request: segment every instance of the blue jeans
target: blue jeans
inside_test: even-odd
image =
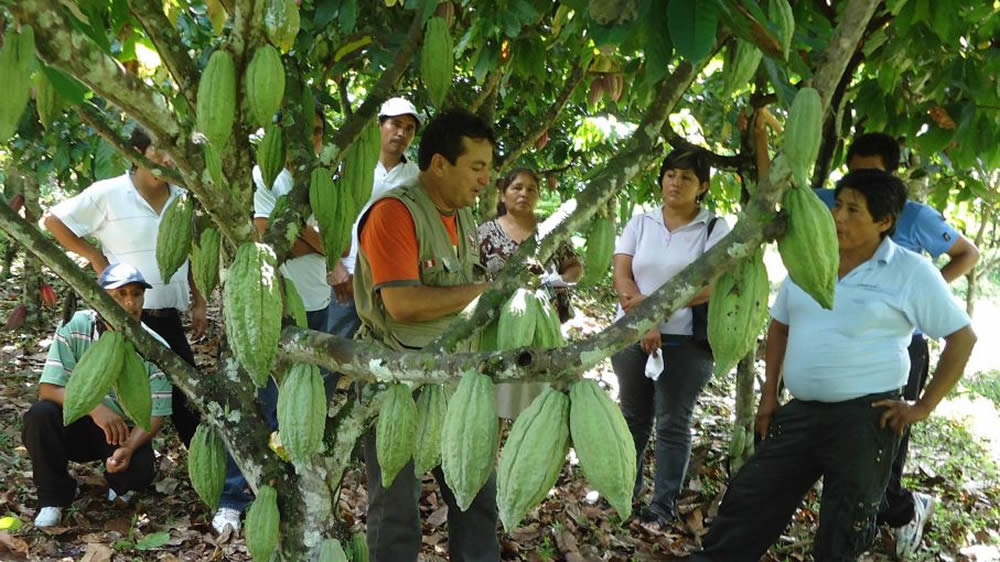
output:
[[[244,511],[252,500],[252,493],[244,477],[231,456],[227,452],[227,464],[225,481],[219,504],[220,508],[229,508]],[[273,378],[268,377],[267,385],[258,391],[258,404],[261,415],[272,430],[276,430],[278,426],[277,415],[277,405],[278,389]],[[318,331],[328,332],[330,325],[330,312],[333,302],[327,308],[307,312],[307,322],[310,329]],[[331,377],[329,373],[324,370],[323,375],[327,399],[329,399],[336,387],[336,377]]]
[[[642,488],[644,452],[655,422],[656,436],[654,489],[651,508],[665,516],[675,513],[676,499],[682,488],[691,452],[691,418],[698,397],[711,376],[713,365],[712,355],[689,336],[662,335],[662,348],[664,369],[656,382],[645,376],[645,366],[648,356],[636,342],[612,357],[612,365],[619,381],[621,408],[634,441],[637,458],[637,473],[632,499],[637,499]]]

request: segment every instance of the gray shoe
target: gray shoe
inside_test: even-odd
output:
[[[936,499],[932,496],[914,491],[913,495],[914,505],[914,517],[909,523],[895,530],[896,540],[896,553],[899,558],[906,559],[912,556],[918,549],[921,543],[923,530],[933,511]]]

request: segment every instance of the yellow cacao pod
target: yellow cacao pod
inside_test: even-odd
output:
[[[31,76],[36,60],[33,29],[29,26],[23,26],[21,33],[7,32],[0,53],[0,73],[3,77],[5,89],[4,95],[0,96],[0,142],[5,142],[13,135],[30,96]]]
[[[320,562],[348,562],[348,558],[343,548],[338,540],[330,538],[323,540],[320,546],[320,550],[318,560]]]
[[[633,439],[625,420],[619,408],[594,380],[580,380],[570,387],[570,430],[573,446],[586,479],[595,490],[605,497],[623,521],[630,517],[632,493],[636,478],[636,453]]]
[[[268,562],[278,544],[280,528],[280,516],[277,504],[277,491],[272,487],[265,484],[258,489],[255,499],[247,511],[245,525],[245,530],[247,549],[255,562]]]
[[[220,153],[231,137],[235,118],[236,100],[235,66],[229,53],[222,49],[218,49],[211,55],[207,64],[202,73],[197,94],[197,128]]]
[[[126,340],[120,332],[108,330],[103,333],[96,342],[87,349],[74,367],[65,387],[65,396],[63,404],[63,417],[64,425],[69,425],[95,408],[107,396],[123,367],[126,348]]]
[[[759,48],[751,42],[736,38],[735,44],[730,44],[727,50],[723,78],[723,88],[722,97],[727,97],[737,89],[750,83],[753,78],[762,59],[763,54]]]
[[[273,44],[284,53],[288,52],[293,46],[300,27],[300,20],[299,7],[295,0],[267,0],[264,18],[265,32],[269,40]]]
[[[534,292],[523,288],[518,288],[502,307],[498,321],[496,345],[498,349],[504,350],[513,349],[532,345],[534,338],[539,311]]]
[[[392,483],[399,472],[412,458],[417,421],[417,408],[414,402],[410,388],[404,384],[392,383],[385,391],[376,426],[376,451],[381,473],[383,487],[388,488]]]
[[[441,434],[448,403],[448,390],[441,384],[428,384],[422,386],[416,405],[416,430],[413,450],[414,466],[415,473],[418,478],[440,464],[441,454]]]
[[[280,109],[285,87],[285,78],[284,69],[279,52],[272,45],[262,45],[256,49],[244,75],[244,83],[247,102],[256,126],[266,127],[272,124],[274,116]]]
[[[785,234],[777,240],[780,255],[791,279],[804,291],[815,299],[823,308],[832,309],[839,264],[839,247],[834,220],[830,209],[819,198],[812,189],[805,187],[793,187],[785,191],[782,201],[782,207],[788,214]]]
[[[424,40],[424,44],[421,51],[421,76],[433,104],[438,108],[442,108],[449,88],[451,84],[454,68],[453,42],[448,27],[447,21],[443,17],[435,16],[429,19],[426,25]]]
[[[162,277],[165,283],[169,283],[172,277],[187,259],[193,237],[193,221],[194,213],[193,206],[190,196],[184,194],[174,198],[164,211],[158,227],[156,246],[156,259]]]
[[[463,512],[468,508],[493,471],[498,445],[498,415],[493,381],[488,377],[474,372],[464,373],[455,392],[449,401],[441,436],[442,470],[447,483],[454,493],[457,504]]]
[[[223,442],[215,430],[203,423],[198,425],[189,447],[187,460],[189,477],[193,487],[199,496],[213,511],[218,508],[225,480],[227,457]]]
[[[792,8],[787,0],[770,0],[769,5],[769,16],[776,25],[779,32],[779,37],[781,41],[784,58],[787,60],[789,55],[791,45],[795,29],[795,21]]]
[[[768,276],[763,260],[763,250],[759,249],[752,256],[740,262],[734,271],[723,273],[717,280],[711,294],[708,317],[708,335],[715,361],[715,371],[717,375],[725,374],[752,349],[767,317],[769,292]]]
[[[585,252],[585,273],[580,283],[585,286],[593,286],[605,277],[611,266],[615,242],[615,223],[613,214],[601,213],[596,215],[587,235],[587,242]]]
[[[784,131],[784,138],[782,147],[786,156],[788,165],[798,186],[809,187],[809,173],[817,158],[822,138],[823,115],[822,104],[818,91],[812,88],[802,88],[795,96]]]
[[[192,245],[191,262],[192,276],[196,286],[202,295],[207,299],[218,284],[219,277],[221,236],[215,228],[208,227],[201,232],[198,242]]]
[[[227,274],[223,292],[225,328],[229,343],[238,361],[242,364],[258,387],[265,385],[273,364],[280,334],[282,310],[282,292],[280,275],[275,255],[270,246],[258,243],[244,243],[239,248]]]
[[[324,436],[327,410],[327,403],[323,379],[318,367],[314,365],[296,363],[289,369],[281,383],[278,396],[277,411],[279,433],[282,443],[292,460],[296,462],[305,462],[321,449]]]
[[[569,449],[569,421],[570,399],[560,391],[547,387],[515,420],[501,454],[497,471],[497,501],[500,517],[508,533],[516,526],[531,509],[543,500],[556,481]]]
[[[265,134],[256,148],[256,160],[260,169],[263,183],[268,189],[272,188],[275,180],[284,168],[286,159],[286,147],[282,127],[275,125],[268,125],[265,130]]]
[[[136,351],[132,342],[126,340],[122,368],[114,384],[114,388],[117,399],[127,417],[147,431],[151,431],[152,394],[149,373],[145,363]]]

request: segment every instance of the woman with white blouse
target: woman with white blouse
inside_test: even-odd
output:
[[[706,344],[694,339],[692,306],[707,303],[711,288],[705,288],[694,297],[688,306],[680,309],[651,330],[638,342],[627,347],[612,358],[612,364],[619,381],[621,407],[635,442],[638,468],[634,490],[634,501],[638,500],[642,487],[642,458],[655,421],[656,432],[654,489],[651,503],[638,511],[642,522],[663,528],[676,514],[676,499],[682,488],[691,449],[690,423],[695,402],[710,378],[713,368],[712,354]],[[701,205],[709,188],[710,168],[706,150],[685,148],[672,150],[664,160],[659,173],[663,207],[632,217],[616,243],[614,259],[614,286],[620,302],[618,317],[627,313],[650,294],[676,275],[729,232],[729,226]],[[658,351],[662,353],[663,370],[658,373],[646,373],[647,360]]]

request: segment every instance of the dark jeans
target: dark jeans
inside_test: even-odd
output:
[[[893,462],[888,484],[878,513],[878,521],[893,527],[901,527],[909,523],[914,518],[914,503],[912,491],[903,488],[901,481],[908,451],[910,428],[908,427],[903,434],[899,449]],[[915,334],[908,349],[910,360],[910,368],[908,380],[902,396],[908,400],[918,400],[927,381],[929,370],[929,354],[927,341],[922,334]]]
[[[155,311],[143,310],[141,320],[151,329],[163,338],[172,350],[191,366],[197,368],[193,352],[186,338],[179,312],[175,309],[162,309]],[[187,403],[187,399],[183,392],[175,385],[172,390],[172,420],[175,428],[185,447],[189,446],[191,440],[200,421],[200,414]]]
[[[225,481],[220,500],[220,507],[230,508],[243,511],[248,507],[253,498],[247,482],[231,455],[227,454],[227,464]],[[261,415],[272,430],[278,429],[277,411],[278,389],[273,378],[268,377],[266,386],[258,390],[258,407]],[[307,312],[307,324],[312,330],[325,331],[328,327],[329,317],[327,308],[319,310]],[[323,370],[326,395],[328,401],[336,387],[336,380]]]
[[[104,432],[86,415],[68,426],[63,425],[62,405],[45,400],[35,403],[25,414],[22,435],[22,440],[31,458],[33,480],[37,489],[40,507],[56,506],[63,507],[70,505],[75,497],[77,484],[67,471],[68,461],[80,462],[105,461],[118,447],[107,443]],[[105,474],[106,481],[118,494],[143,489],[151,483],[155,475],[154,456],[151,443],[147,443],[134,452],[126,469],[122,472]]]
[[[813,547],[814,559],[820,562],[853,561],[873,544],[876,532],[876,514],[889,477],[890,467],[899,444],[899,437],[889,429],[880,427],[880,417],[885,409],[870,406],[877,400],[899,397],[899,392],[886,392],[835,403],[812,402],[793,399],[778,409],[770,425],[767,439],[761,441],[754,454],[732,480],[710,529],[703,539],[704,550],[693,557],[692,562],[718,561],[723,562],[758,561],[779,536],[808,491],[822,475],[824,481],[818,527]]]
[[[633,498],[638,497],[642,487],[644,452],[655,421],[656,433],[655,453],[656,463],[652,508],[665,516],[675,513],[675,501],[682,488],[691,451],[691,417],[698,397],[711,376],[713,365],[712,356],[705,348],[695,343],[690,336],[663,335],[662,346],[664,369],[656,382],[645,376],[645,366],[648,356],[636,342],[612,357],[612,365],[619,382],[621,408],[634,440],[637,457],[637,473]]]
[[[421,480],[414,475],[414,465],[412,460],[402,468],[388,489],[382,487],[380,467],[377,460],[375,431],[373,427],[364,437],[368,494],[367,539],[372,562],[389,562],[417,560],[422,542],[422,530],[418,505],[421,489]],[[495,472],[491,476],[465,512],[460,510],[440,468],[432,471],[439,485],[441,495],[448,507],[449,559],[455,562],[493,562],[501,560],[497,534],[497,512]]]

